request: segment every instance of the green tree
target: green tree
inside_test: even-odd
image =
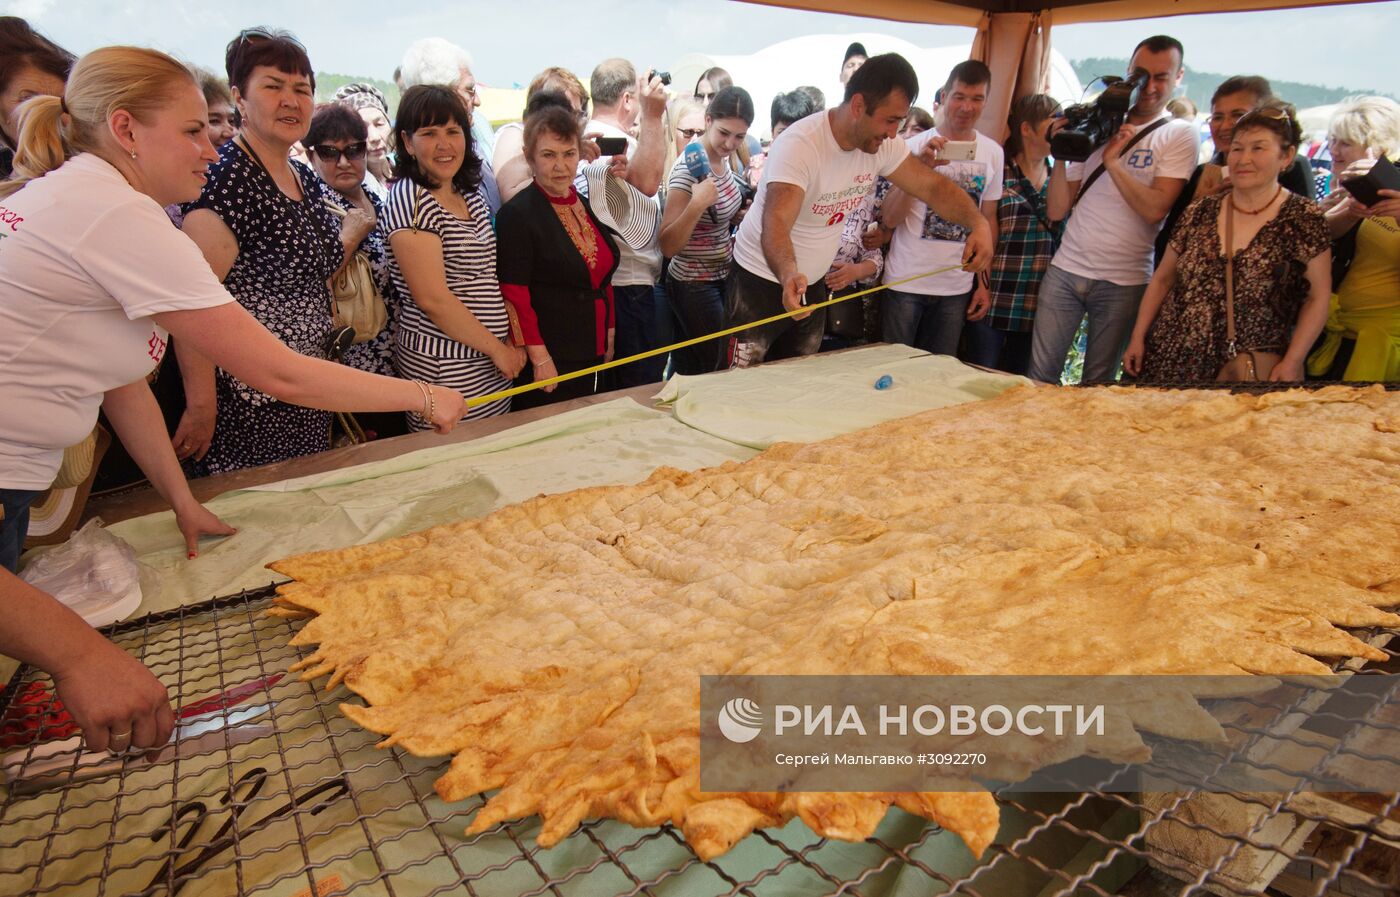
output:
[[[385,96],[388,103],[390,120],[395,116],[400,92],[392,82],[371,77],[322,72],[316,72],[316,99],[318,103],[330,101],[339,88],[350,83],[368,83],[378,88]]]
[[[1273,89],[1278,96],[1300,109],[1335,103],[1355,94],[1391,95],[1376,90],[1345,87],[1330,87],[1314,84],[1270,79]],[[1211,96],[1218,85],[1227,79],[1230,75],[1193,69],[1189,64],[1183,79],[1182,94],[1190,98],[1201,111],[1208,111]],[[1123,75],[1129,61],[1125,58],[1091,57],[1070,62],[1081,82],[1085,84],[1102,75]]]

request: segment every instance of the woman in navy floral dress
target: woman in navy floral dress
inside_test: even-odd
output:
[[[351,217],[340,223],[325,204],[331,192],[307,166],[287,158],[292,145],[304,138],[310,126],[315,79],[304,49],[290,34],[247,31],[228,46],[227,69],[243,125],[238,135],[222,147],[200,199],[187,207],[183,229],[199,246],[228,290],[254,317],[298,353],[324,359],[331,326],[329,278],[366,235]],[[194,451],[200,473],[212,474],[272,463],[329,449],[331,414],[280,402],[219,369],[211,379],[209,362],[181,354],[188,408],[175,437],[177,452]]]

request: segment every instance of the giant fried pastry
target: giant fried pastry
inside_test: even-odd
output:
[[[1400,604],[1400,394],[1339,388],[1248,396],[1215,391],[1025,389],[987,401],[940,409],[810,445],[779,444],[749,461],[690,473],[662,467],[643,483],[542,496],[488,515],[371,545],[300,556],[271,565],[296,581],[280,588],[278,614],[310,617],[292,642],[317,647],[300,665],[306,678],[330,675],[366,701],[340,705],[348,717],[414,755],[454,755],[435,788],[449,802],[498,788],[467,831],[538,813],[541,845],[554,845],[587,818],[610,817],[641,827],[673,822],[705,860],[722,853],[757,827],[780,826],[796,815],[821,836],[854,840],[869,837],[892,804],[956,832],[978,856],[996,836],[999,811],[988,793],[716,794],[698,789],[700,674],[1303,674],[1329,671],[1318,658],[1387,656],[1337,627],[1398,626],[1400,618],[1379,608]]]

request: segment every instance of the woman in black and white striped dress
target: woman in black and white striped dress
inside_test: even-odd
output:
[[[482,164],[471,149],[468,111],[454,91],[433,85],[408,89],[400,100],[396,125],[400,149],[395,166],[396,178],[383,217],[392,252],[389,271],[403,303],[394,349],[394,363],[400,375],[455,389],[469,399],[507,389],[526,361],[524,350],[513,345],[509,315],[496,278],[496,242],[487,207],[477,192]],[[507,398],[469,409],[465,419],[485,418],[511,410]],[[410,426],[421,428],[421,423],[410,417]]]

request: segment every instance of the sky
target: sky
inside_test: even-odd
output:
[[[784,39],[801,35],[874,31],[896,36],[926,48],[970,43],[973,30],[799,11],[724,0],[592,0],[585,4],[577,0],[395,0],[242,0],[235,4],[193,0],[0,0],[0,11],[24,17],[57,42],[78,54],[112,42],[152,46],[221,71],[224,46],[241,28],[256,24],[287,28],[304,40],[317,70],[388,79],[409,43],[423,36],[443,36],[466,47],[474,56],[474,72],[482,83],[494,86],[522,85],[547,65],[564,65],[584,77],[600,59],[623,55],[641,67],[664,68],[687,53],[748,54]],[[1063,27],[1052,30],[1052,44],[1067,57],[1126,56],[1140,38],[1157,33],[1172,34],[1186,45],[1186,64],[1208,71],[1253,74],[1336,87],[1400,93],[1400,56],[1393,43],[1400,30],[1400,0],[1388,2],[1293,10],[1177,17]],[[521,27],[523,11],[534,28]]]

